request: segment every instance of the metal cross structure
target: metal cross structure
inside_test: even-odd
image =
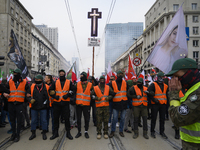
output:
[[[92,11],[90,12],[88,12],[88,16],[89,20],[91,17],[91,36],[95,38],[96,36],[97,38],[98,30],[98,19],[101,18],[102,13],[100,12],[98,12],[98,8],[92,8]],[[94,45],[93,47],[93,52],[92,67],[92,76],[94,76]]]
[[[99,12],[98,13],[98,8],[92,8],[92,12],[88,12],[88,18],[91,18],[91,36],[93,37],[97,37],[98,29],[98,19],[101,18],[101,14],[103,13]]]

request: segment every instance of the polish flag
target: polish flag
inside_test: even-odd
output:
[[[128,71],[128,75],[127,75],[129,80],[131,80],[132,76],[136,76],[135,70],[134,70],[133,66],[130,55],[129,53],[129,62]]]
[[[157,73],[153,67],[152,70],[156,75]]]
[[[145,86],[145,74],[144,69],[139,76],[138,78],[143,78],[143,82]]]
[[[75,68],[75,66],[73,66],[72,71],[72,77],[71,78],[73,83],[75,79],[76,82],[77,80]]]
[[[2,76],[0,79],[0,85],[2,82]]]
[[[87,78],[88,78],[90,74],[89,71],[90,68],[88,68],[87,74]]]
[[[106,84],[108,84],[111,76],[112,76],[112,70],[109,62],[108,64],[107,72],[106,79]]]
[[[117,75],[116,72],[112,72],[112,76],[116,77],[114,78],[117,79]]]
[[[148,72],[147,80],[150,81],[149,85],[153,82],[152,78]]]

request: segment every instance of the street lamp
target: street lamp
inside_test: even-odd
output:
[[[136,52],[137,50],[137,38],[133,38],[134,41],[135,39],[136,45]],[[136,67],[136,76],[137,74],[137,65]]]

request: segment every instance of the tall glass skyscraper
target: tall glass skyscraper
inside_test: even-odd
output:
[[[106,68],[107,68],[109,62],[111,61],[111,63],[113,62],[131,46],[134,42],[133,38],[138,38],[143,32],[143,22],[130,22],[128,23],[122,23],[108,24],[106,25],[105,42],[105,71],[107,72]]]

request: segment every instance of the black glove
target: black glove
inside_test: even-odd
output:
[[[149,91],[144,91],[144,93],[149,94]]]
[[[159,100],[156,98],[155,97],[153,101],[157,104],[159,104]]]
[[[58,100],[59,100],[59,96],[55,96],[55,99]]]
[[[63,97],[63,99],[67,99],[69,96],[69,94],[65,94]]]

